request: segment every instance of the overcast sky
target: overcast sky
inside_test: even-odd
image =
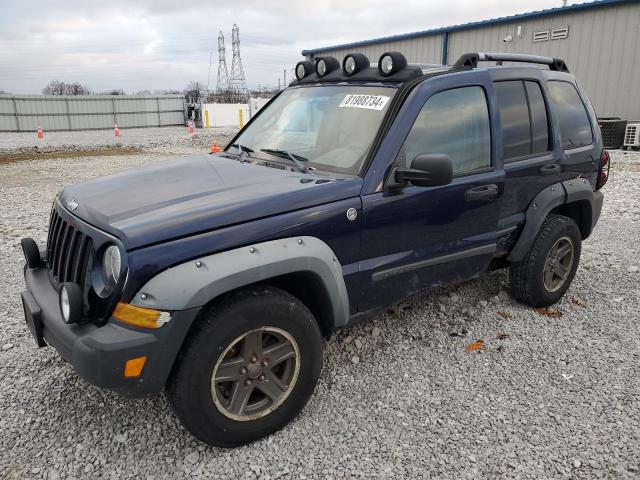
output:
[[[121,88],[130,94],[139,90],[182,89],[191,79],[207,84],[210,54],[214,50],[209,86],[215,88],[217,69],[217,37],[220,30],[224,32],[227,50],[227,66],[231,69],[231,28],[235,22],[240,27],[241,55],[249,87],[261,85],[276,86],[284,68],[288,69],[289,80],[294,65],[301,57],[301,50],[467,22],[560,6],[561,0],[518,1],[490,0],[406,0],[233,0],[229,1],[149,0],[0,0],[0,90],[16,93],[39,93],[50,80],[79,81],[94,91]]]

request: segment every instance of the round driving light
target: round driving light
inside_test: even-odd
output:
[[[68,292],[67,287],[63,286],[60,291],[60,307],[61,313],[65,322],[68,323],[70,315],[70,309]]]
[[[354,54],[349,54],[344,58],[342,67],[344,72],[348,77],[360,71],[369,67],[370,65],[369,59],[363,54],[359,53],[352,53]]]
[[[103,271],[107,285],[112,288],[116,285],[119,279],[121,268],[121,257],[120,252],[117,246],[111,245],[105,251],[103,259]]]
[[[384,56],[381,61],[380,68],[383,74],[388,75],[392,73],[393,69],[393,60],[391,56]]]
[[[64,322],[68,324],[79,323],[83,317],[84,307],[83,295],[79,285],[71,282],[66,282],[61,285],[59,293],[59,302],[60,312],[63,318]]]
[[[407,66],[407,61],[403,54],[399,52],[387,52],[382,54],[379,60],[378,64],[378,68],[380,72],[383,76],[390,76],[403,69]]]
[[[344,65],[344,70],[346,74],[351,75],[355,72],[356,68],[356,64],[355,60],[352,56],[348,56],[345,60]]]
[[[326,62],[324,59],[322,59],[318,61],[317,66],[317,72],[319,76],[323,76],[326,75],[327,71],[327,67]]]
[[[332,57],[322,57],[317,60],[316,65],[316,72],[319,77],[322,77],[335,70],[340,68],[340,64],[336,58]]]
[[[312,62],[308,61],[300,61],[296,66],[295,72],[297,80],[301,80],[306,77],[313,72],[313,66]]]

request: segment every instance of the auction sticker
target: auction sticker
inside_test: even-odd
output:
[[[382,110],[391,97],[386,96],[377,95],[351,94],[346,96],[339,105],[339,107],[350,108],[357,108],[377,110]]]

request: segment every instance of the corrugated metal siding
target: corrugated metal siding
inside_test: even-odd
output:
[[[478,51],[526,53],[549,56],[563,59],[591,100],[599,116],[618,116],[625,119],[640,119],[640,27],[640,4],[630,4],[539,18],[522,22],[490,26],[468,31],[452,32],[449,36],[448,58],[451,64],[463,53]],[[557,28],[569,26],[569,38],[533,43],[533,31]],[[510,34],[514,38],[511,43],[502,40]],[[516,36],[518,24],[522,27],[521,37]]]
[[[185,120],[184,98],[178,95],[164,96],[116,96],[100,95],[78,96],[42,96],[34,95],[12,96],[2,95],[0,99],[0,131],[35,131],[39,125],[46,131],[65,130],[107,129],[113,127],[115,123],[123,127],[151,127],[173,125],[183,125]]]
[[[599,116],[615,116],[631,120],[640,120],[640,2],[628,2],[580,10],[557,11],[550,15],[480,26],[464,30],[453,30],[448,35],[447,63],[452,64],[462,53],[475,52],[506,52],[535,54],[560,58],[566,61],[571,72],[576,76],[581,87],[589,96]],[[367,55],[373,64],[384,51],[396,50],[405,54],[409,62],[422,63],[440,63],[443,33],[428,35],[351,48],[351,47],[316,52],[313,56],[332,55],[341,60],[347,53],[358,51]],[[541,42],[533,42],[533,31],[569,26],[568,38]],[[502,41],[508,34],[514,38],[510,43]],[[518,24],[522,27],[521,37],[516,36]]]

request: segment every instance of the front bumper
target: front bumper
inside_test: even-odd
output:
[[[115,390],[127,397],[139,397],[158,393],[164,386],[189,328],[200,308],[173,312],[168,323],[157,329],[150,330],[126,326],[117,322],[112,318],[100,327],[92,323],[76,324],[67,324],[63,321],[59,308],[58,292],[51,283],[46,268],[25,269],[25,281],[27,290],[21,293],[26,308],[38,310],[38,318],[44,340],[56,349],[62,357],[72,365],[79,376],[94,385]],[[126,360],[142,356],[148,357],[140,377],[127,378],[123,375]]]

